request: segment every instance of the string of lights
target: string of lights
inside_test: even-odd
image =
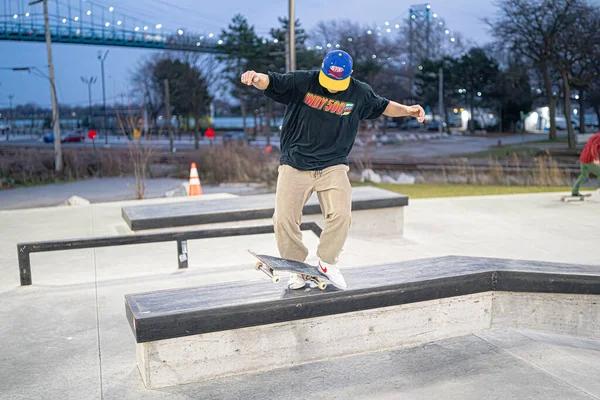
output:
[[[112,6],[93,1],[85,1],[86,7],[79,10],[73,10],[72,5],[57,1],[56,9],[68,9],[68,15],[59,16],[58,21],[63,24],[79,24],[76,34],[81,34],[83,29],[108,28],[128,30],[135,32],[147,33],[155,40],[165,40],[174,34],[167,31],[163,23],[146,23],[135,17],[125,13],[119,12]],[[400,31],[401,23],[386,21],[381,25],[377,25],[364,31],[365,35],[374,35],[378,37],[383,37]],[[196,41],[196,46],[200,46],[207,42],[215,43],[222,46],[223,41],[218,34],[211,32],[193,37]],[[342,47],[342,43],[323,43],[312,46],[306,46],[307,50],[323,50],[338,49]],[[26,20],[37,15],[27,12],[23,14],[13,13],[14,20],[21,18]],[[451,43],[456,43],[456,38],[449,29],[445,29],[444,33]],[[438,27],[442,27],[446,24],[437,13],[432,13],[433,20],[437,20]],[[262,38],[261,43],[266,44],[270,42],[274,44],[279,44],[279,40]],[[186,35],[186,29],[178,28],[175,33],[180,36]],[[101,24],[93,19],[98,13],[101,17]],[[358,38],[348,36],[347,41],[352,42]],[[414,13],[409,17],[413,20],[417,19],[417,15]],[[431,5],[427,4],[426,8],[430,13]],[[373,55],[374,60],[378,57]],[[84,26],[84,22],[89,25]],[[406,64],[406,60],[401,63]]]

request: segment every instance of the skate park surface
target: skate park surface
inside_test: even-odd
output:
[[[600,341],[590,338],[511,328],[488,331],[401,348],[320,361],[276,370],[220,378],[197,383],[152,390],[145,388],[135,361],[135,340],[125,316],[123,301],[125,294],[244,281],[259,281],[272,286],[268,279],[253,269],[253,260],[246,250],[278,254],[273,234],[188,241],[190,257],[188,270],[176,270],[175,243],[161,243],[32,254],[33,286],[19,286],[16,243],[31,241],[121,235],[130,231],[121,215],[121,207],[142,202],[117,202],[0,212],[0,330],[2,367],[0,371],[0,399],[211,399],[260,398],[503,399],[600,399]],[[361,268],[366,273],[380,264],[449,255],[542,261],[600,266],[596,237],[600,198],[596,192],[585,202],[562,203],[558,193],[411,200],[404,210],[404,238],[377,237],[349,239],[341,256],[341,270]],[[319,239],[307,232],[303,239],[313,254]],[[219,198],[220,194],[210,194],[197,201]]]

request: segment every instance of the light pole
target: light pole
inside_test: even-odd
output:
[[[443,121],[445,120],[444,115],[445,115],[444,111],[443,96],[443,68],[439,67],[438,75],[432,72],[430,72],[425,75],[434,78],[438,78],[439,85],[438,86],[438,108],[440,116],[440,123],[438,129],[439,133],[443,133]]]
[[[14,118],[13,115],[12,104],[12,100],[14,97],[14,95],[12,94],[8,96],[9,98],[9,120],[8,127],[9,129],[7,130],[6,139],[8,142],[9,138],[10,131],[12,128],[12,123]]]
[[[44,19],[45,27],[45,36],[48,62],[49,76],[48,78],[50,82],[52,107],[54,140],[55,166],[55,171],[58,173],[62,172],[63,166],[61,145],[60,122],[58,103],[56,93],[51,45],[51,38],[48,11],[47,0],[37,0],[29,3],[29,5],[34,5],[43,2]]]
[[[92,77],[88,78],[82,76],[81,79],[84,84],[88,85],[89,108],[88,118],[89,120],[90,127],[92,127],[92,96],[91,85],[95,83],[98,79],[96,77]]]
[[[440,133],[444,132],[443,131],[443,121],[445,120],[444,116],[445,116],[443,100],[443,68],[440,67],[438,75],[439,79],[439,88],[438,101],[440,117],[439,132]]]
[[[104,125],[105,137],[105,145],[108,145],[108,133],[107,122],[106,109],[105,86],[104,63],[104,62],[109,51],[107,49],[106,51],[103,55],[101,50],[98,53],[98,59],[100,60],[101,64],[102,82],[103,104]]]

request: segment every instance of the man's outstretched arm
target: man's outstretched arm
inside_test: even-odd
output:
[[[423,123],[425,116],[424,109],[419,105],[408,106],[404,105],[391,101],[390,101],[383,114],[390,117],[400,117],[409,116],[417,118],[418,122]]]
[[[249,86],[253,86],[261,90],[266,90],[270,83],[268,75],[262,73],[258,73],[254,71],[248,71],[241,75],[241,82]]]

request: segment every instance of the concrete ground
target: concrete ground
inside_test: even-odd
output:
[[[143,399],[300,398],[309,396],[318,398],[495,399],[600,399],[599,377],[600,342],[531,332],[503,331],[436,342],[417,347],[327,361],[266,373],[226,378],[204,383],[151,391],[145,390],[135,362],[135,341],[125,317],[123,294],[242,280],[268,280],[252,269],[253,261],[246,249],[276,254],[274,235],[266,235],[189,241],[190,261],[188,271],[177,271],[175,242],[31,254],[33,286],[19,287],[16,242],[125,234],[129,231],[120,214],[121,203],[100,203],[86,206],[0,211],[0,360],[0,399]],[[378,264],[411,259],[449,255],[484,256],[599,265],[597,216],[600,212],[600,198],[597,193],[584,202],[562,203],[556,193],[413,200],[405,210],[405,237],[401,239],[349,239],[342,256],[342,268],[373,268]],[[304,240],[313,252],[318,240],[308,232]]]
[[[0,190],[0,210],[20,209],[63,205],[67,199],[73,196],[83,197],[93,203],[104,202],[110,202],[135,199],[136,189],[136,178],[130,177],[121,178],[117,177],[106,177],[65,183],[44,185],[4,190]],[[186,181],[178,179],[166,178],[146,179],[146,193],[145,198],[157,198],[164,197],[166,192],[177,188]],[[242,195],[258,193],[262,191],[255,186],[247,184],[224,184],[222,185],[203,185],[203,193],[207,194],[220,193],[230,193]]]
[[[393,399],[414,400],[437,399],[452,400],[475,399],[479,400],[498,399],[506,400],[537,399],[543,400],[558,399],[600,399],[600,342],[582,338],[508,329],[438,341],[415,347],[348,357],[303,365],[276,371],[252,374],[161,390],[176,399],[191,398],[188,386],[192,386],[205,399],[259,399],[264,397],[282,399]]]

